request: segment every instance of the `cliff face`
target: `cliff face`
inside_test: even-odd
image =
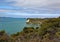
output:
[[[41,27],[37,27],[33,29],[32,27],[25,27],[23,30],[23,34],[20,35],[23,35],[18,37],[19,38],[20,37],[20,41],[23,42],[60,42],[60,18],[51,18],[49,19],[41,19],[39,20],[39,19],[30,19],[30,23],[38,23],[38,21],[40,22],[40,20],[42,20],[44,21],[41,25]]]
[[[14,42],[60,42],[60,37],[56,37],[55,35],[51,35],[45,34],[44,37],[42,37],[34,33],[30,33],[32,34],[22,35],[21,37],[21,35],[15,39],[14,38]],[[46,35],[46,36],[45,37],[45,35]]]
[[[40,36],[36,35],[38,34],[31,34],[33,33],[29,34],[17,37],[14,42],[40,42],[41,41],[40,38],[41,40]]]
[[[42,37],[36,33],[31,33],[25,34],[25,33],[18,36],[16,36],[16,37],[12,39],[11,37],[9,40],[9,38],[5,33],[2,37],[1,35],[0,42],[60,42],[60,37],[57,37],[54,35],[45,34],[44,37]]]

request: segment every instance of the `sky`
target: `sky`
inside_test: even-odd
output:
[[[55,17],[60,16],[60,0],[0,0],[0,17],[21,17],[19,18],[24,17]]]

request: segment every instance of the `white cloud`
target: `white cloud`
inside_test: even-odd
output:
[[[10,2],[14,1],[15,2],[16,2],[15,6],[19,6],[30,7],[35,7],[39,6],[43,5],[41,6],[45,5],[46,1],[47,0],[7,0]]]
[[[9,9],[9,7],[7,7],[8,10],[4,10],[4,9],[3,10],[1,9],[0,12],[11,12],[11,13],[14,13],[14,12],[16,13],[17,12],[19,13],[19,12],[22,12],[22,13],[28,13],[29,14],[29,13],[33,13],[33,14],[40,14],[43,13],[44,14],[45,13],[45,14],[48,14],[49,13],[49,14],[52,14],[53,13],[53,14],[60,13],[59,9],[60,10],[60,0],[7,0],[3,2],[5,4],[6,3],[10,4],[8,6],[12,6],[13,8],[12,9],[11,8]],[[17,9],[13,7],[17,7]],[[13,9],[15,9],[14,11]],[[4,2],[5,2],[5,3]],[[6,7],[5,7],[6,8]]]
[[[28,7],[45,7],[43,6],[50,8],[60,8],[60,4],[59,6],[60,2],[60,0],[8,0],[6,1],[13,2],[11,1],[17,2],[13,5],[15,6]],[[49,7],[49,5],[50,5],[50,6]]]
[[[0,12],[5,12],[7,10],[1,9],[0,8]]]

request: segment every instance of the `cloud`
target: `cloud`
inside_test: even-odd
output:
[[[0,13],[5,13],[10,12],[13,13],[11,12],[16,12],[16,10],[12,10],[4,9],[0,9]]]
[[[29,14],[25,12],[23,11],[25,10],[21,10],[24,12],[20,12],[15,10],[10,10],[4,9],[0,9],[0,17],[8,17],[21,18],[47,18],[51,17],[49,18],[56,17],[60,16],[60,14],[39,14],[35,13],[37,14],[29,13]],[[31,11],[30,8],[29,10]],[[34,10],[34,12],[35,12],[35,11]]]
[[[60,0],[56,1],[58,0],[1,0],[0,3],[0,10],[1,8],[0,12],[3,11],[3,12],[7,12],[11,13],[9,12],[14,13],[15,12],[16,14],[16,12],[20,13],[18,12],[26,13],[31,14],[29,13],[34,14],[59,14],[60,12]],[[3,7],[1,7],[1,6],[2,6]],[[6,8],[6,6],[7,6],[7,7]],[[7,11],[7,10],[8,10],[9,11]]]
[[[46,0],[7,0],[8,2],[12,2],[12,1],[16,2],[14,6],[19,6],[30,7],[35,7],[39,5],[40,6],[45,4],[46,2]],[[43,4],[43,2],[44,2],[44,3]]]
[[[7,10],[0,9],[0,12],[5,12]]]
[[[12,5],[16,6],[27,7],[32,7],[30,8],[35,7],[36,8],[37,7],[41,7],[45,6],[45,7],[50,5],[49,9],[50,7],[53,8],[60,8],[60,4],[59,6],[60,2],[60,0],[5,0],[8,2],[16,2],[16,3]]]

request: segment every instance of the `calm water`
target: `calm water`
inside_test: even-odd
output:
[[[22,31],[23,29],[26,25],[26,19],[24,18],[9,18],[3,17],[1,18],[0,16],[0,30],[4,30],[9,34],[10,34]]]

